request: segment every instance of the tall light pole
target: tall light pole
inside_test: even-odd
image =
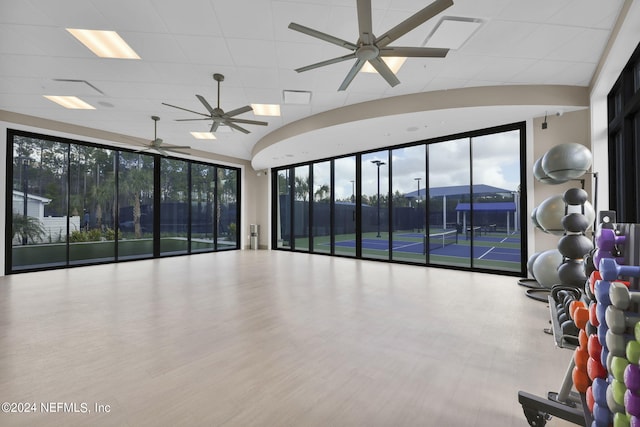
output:
[[[385,162],[383,162],[379,160],[374,160],[370,162],[374,164],[377,166],[377,238],[381,237],[380,230],[380,166],[385,165]]]
[[[352,188],[352,193],[351,200],[354,204],[355,202],[355,181],[353,180],[351,180]]]

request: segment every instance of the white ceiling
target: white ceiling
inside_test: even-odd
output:
[[[342,148],[346,153],[368,148],[362,140],[377,141],[370,146],[388,145],[459,130],[444,125],[465,114],[469,126],[495,125],[542,115],[549,106],[499,107],[477,111],[445,110],[399,115],[390,110],[388,120],[361,120],[336,127],[309,131],[268,148],[268,154],[253,153],[255,145],[277,129],[317,114],[363,102],[382,100],[402,95],[462,88],[509,85],[556,85],[589,86],[623,4],[623,0],[454,0],[455,5],[392,44],[399,46],[420,46],[442,15],[482,19],[484,23],[466,44],[443,59],[409,58],[398,73],[401,83],[392,89],[379,75],[360,73],[345,92],[336,91],[353,63],[349,61],[297,74],[293,69],[350,52],[287,28],[292,21],[355,43],[357,38],[356,0],[0,0],[0,109],[146,139],[154,137],[151,115],[159,115],[158,135],[168,143],[184,145],[219,154],[254,161],[254,167],[262,168],[333,155],[336,147],[318,142],[327,138],[361,142]],[[222,73],[221,106],[226,111],[253,103],[283,104],[282,90],[306,90],[312,92],[311,106],[281,105],[282,117],[256,117],[250,112],[239,117],[269,121],[269,127],[246,126],[252,133],[218,133],[216,141],[195,141],[189,131],[208,131],[208,122],[177,122],[173,120],[195,116],[160,104],[164,102],[203,112],[195,94],[201,94],[215,106],[217,93],[212,73]],[[64,30],[69,27],[118,31],[142,58],[138,61],[97,58]],[[429,1],[407,0],[372,0],[374,32],[381,34],[424,7]],[[78,95],[98,109],[94,110],[67,110],[45,99],[42,95]],[[85,80],[100,90],[103,95],[85,84],[57,82],[53,79]],[[409,135],[407,129],[429,127],[429,132],[415,131]]]

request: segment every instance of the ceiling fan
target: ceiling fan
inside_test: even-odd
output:
[[[161,119],[157,116],[151,116],[151,118],[154,122],[154,138],[147,147],[136,151],[140,152],[152,150],[164,156],[167,156],[169,151],[180,153],[182,153],[182,150],[187,150],[191,148],[190,146],[181,146],[168,144],[164,144],[162,139],[157,138],[157,122]]]
[[[161,103],[164,105],[197,114],[205,117],[194,119],[179,119],[175,121],[213,120],[210,132],[215,132],[219,125],[226,125],[233,129],[237,130],[246,134],[251,133],[246,129],[236,124],[238,123],[255,125],[268,126],[267,122],[243,119],[233,117],[254,110],[248,105],[225,113],[220,107],[220,83],[225,80],[223,75],[217,73],[212,76],[218,83],[218,100],[216,109],[212,107],[202,95],[195,95],[198,99],[205,107],[208,113],[202,113],[166,103]]]
[[[445,57],[449,49],[441,48],[413,47],[394,47],[388,45],[454,4],[452,0],[437,0],[394,27],[379,37],[375,36],[372,31],[372,15],[371,0],[357,0],[357,10],[359,30],[359,38],[355,44],[319,31],[291,22],[288,28],[337,45],[353,51],[349,54],[296,69],[297,73],[352,59],[356,59],[355,63],[340,86],[338,90],[342,91],[346,89],[366,62],[370,63],[381,76],[393,87],[400,83],[397,77],[382,59],[384,57]]]

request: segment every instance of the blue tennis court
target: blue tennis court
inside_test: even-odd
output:
[[[430,253],[434,255],[438,255],[462,258],[467,258],[472,257],[476,259],[480,259],[496,261],[520,262],[521,258],[521,249],[496,247],[490,243],[518,243],[519,239],[515,238],[495,237],[475,237],[473,247],[466,245],[462,245],[451,242],[447,242],[443,245],[437,238],[430,243],[431,248]],[[424,245],[423,241],[415,242],[403,240],[392,240],[392,248],[394,252],[403,252],[415,254],[424,254]],[[385,251],[389,250],[389,243],[387,239],[363,238],[362,243],[363,249]],[[336,241],[336,247],[342,247],[355,248],[356,243],[355,240]],[[421,239],[425,235],[418,233],[405,233],[396,237],[415,238]]]

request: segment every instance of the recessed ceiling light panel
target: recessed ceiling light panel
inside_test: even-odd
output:
[[[466,42],[482,25],[483,21],[479,19],[456,17],[443,17],[436,25],[434,29],[426,39],[423,45],[427,47],[437,48],[460,49]]]
[[[66,108],[71,109],[96,109],[92,106],[79,98],[75,96],[62,96],[44,95],[44,97]]]
[[[382,59],[388,66],[394,74],[397,73],[406,60],[406,57],[383,57]],[[362,66],[361,72],[370,73],[377,73],[377,70],[367,61],[363,67]]]
[[[254,114],[258,116],[280,116],[280,106],[277,104],[251,104]]]
[[[114,31],[88,30],[86,29],[73,29],[67,28],[67,31],[73,35],[77,39],[95,54],[100,57],[105,58],[132,59],[140,59],[140,57],[122,38],[119,34]]]
[[[197,139],[213,140],[217,139],[213,133],[209,132],[190,132],[193,137]]]

